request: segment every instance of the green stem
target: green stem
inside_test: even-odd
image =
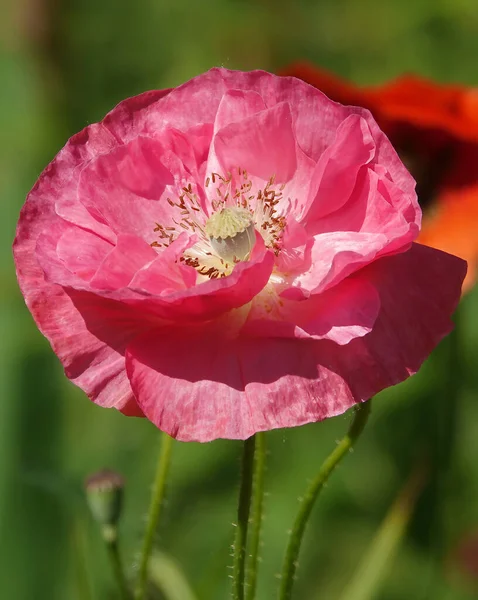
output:
[[[247,600],[254,600],[256,589],[258,558],[262,520],[262,516],[264,492],[264,478],[266,454],[265,432],[256,434],[256,444],[254,460],[253,484],[253,495],[251,525],[250,548],[249,558],[247,568],[247,583],[246,596]]]
[[[153,488],[150,506],[139,566],[138,577],[135,592],[135,600],[144,600],[147,588],[148,570],[149,561],[158,524],[165,492],[166,482],[169,470],[171,453],[173,439],[163,432],[161,446]]]
[[[110,539],[106,536],[104,536],[107,550],[112,567],[114,576],[120,592],[120,596],[122,600],[131,600],[129,588],[125,576],[122,562],[119,550],[118,542],[116,536]]]
[[[244,600],[245,572],[245,565],[247,538],[252,489],[253,469],[256,437],[252,436],[244,442],[242,462],[241,483],[238,506],[238,516],[235,535],[234,544],[233,581],[233,600]]]
[[[323,463],[316,477],[312,482],[301,500],[298,513],[293,526],[286,551],[281,577],[281,583],[279,593],[279,600],[290,600],[292,596],[292,591],[300,548],[306,527],[313,507],[318,495],[331,473],[352,447],[362,432],[370,413],[371,401],[357,404],[354,409],[354,417],[347,434]]]

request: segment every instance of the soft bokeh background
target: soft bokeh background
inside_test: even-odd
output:
[[[74,132],[99,119],[121,99],[151,88],[171,87],[210,67],[278,69],[290,61],[306,58],[360,83],[379,83],[408,70],[443,81],[478,84],[478,13],[475,0],[395,1],[367,0],[213,0],[207,3],[188,0],[9,0],[1,6],[0,105],[1,288],[0,387],[0,596],[14,600],[82,600],[115,598],[115,590],[99,535],[85,511],[81,485],[86,474],[107,465],[120,471],[127,479],[125,515],[121,526],[125,557],[131,565],[138,549],[159,442],[158,432],[147,422],[95,407],[65,377],[47,342],[39,335],[17,289],[10,249],[19,209],[40,171]],[[456,333],[445,341],[416,378],[376,398],[372,419],[355,452],[334,475],[315,510],[301,557],[296,597],[307,600],[339,598],[371,542],[383,517],[417,464],[427,457],[427,484],[419,500],[409,528],[375,597],[384,600],[418,599],[465,600],[477,597],[478,587],[455,568],[454,548],[478,528],[478,293],[475,288],[461,303]],[[175,444],[167,507],[157,543],[180,563],[200,599],[223,600],[230,594],[227,571],[238,484],[240,443],[217,442],[207,445]],[[286,539],[304,485],[347,427],[348,415],[320,424],[271,433],[263,549],[258,600],[273,598]],[[470,558],[478,575],[478,549]]]

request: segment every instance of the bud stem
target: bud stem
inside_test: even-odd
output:
[[[131,596],[125,576],[118,545],[117,536],[111,536],[109,531],[108,537],[103,534],[103,538],[105,542],[109,557],[112,567],[114,576],[118,585],[120,592],[120,596],[122,600],[131,600]]]
[[[312,509],[319,494],[331,473],[352,447],[359,437],[363,430],[370,414],[371,404],[370,400],[366,402],[357,404],[354,408],[354,417],[347,434],[323,463],[317,475],[308,488],[300,503],[299,509],[290,536],[283,565],[279,595],[279,600],[290,600],[292,596],[292,591],[300,548],[305,531]]]
[[[147,587],[148,571],[148,567],[156,531],[158,524],[165,492],[166,483],[169,470],[172,445],[173,439],[163,432],[160,452],[153,487],[151,500],[139,566],[138,577],[135,593],[135,600],[144,600]]]

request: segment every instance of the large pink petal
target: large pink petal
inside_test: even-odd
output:
[[[296,143],[292,127],[292,118],[289,105],[284,102],[269,109],[254,114],[238,122],[230,123],[217,132],[213,140],[214,150],[218,165],[210,158],[207,171],[214,172],[227,173],[238,167],[244,169],[252,176],[266,182],[273,176],[278,183],[288,182],[293,175],[297,166],[296,153]]]
[[[349,115],[340,125],[337,130],[337,136],[333,144],[328,147],[319,159],[313,175],[309,193],[308,207],[304,219],[310,227],[314,221],[341,208],[349,199],[354,189],[360,169],[373,159],[375,151],[375,144],[366,120],[358,115]]]
[[[367,278],[358,276],[349,278],[323,293],[307,297],[293,293],[301,291],[293,288],[287,289],[272,302],[268,293],[259,295],[253,300],[246,326],[243,331],[243,335],[266,337],[290,337],[314,339],[329,339],[341,345],[348,344],[353,338],[366,336],[372,330],[380,309],[380,300],[376,289],[367,280]]]
[[[191,246],[196,240],[189,238],[186,233],[182,233],[170,246],[160,252],[153,261],[149,263],[139,270],[129,284],[130,288],[140,292],[159,296],[190,288],[195,285],[197,277],[197,273],[192,267],[186,266],[181,263],[181,258],[185,250]]]
[[[101,290],[115,290],[127,286],[130,282],[137,271],[153,261],[157,258],[157,254],[150,245],[146,243],[143,239],[133,235],[119,235],[115,246],[106,257],[98,268],[90,282],[91,288]]]
[[[244,90],[228,90],[221,99],[215,119],[214,124],[214,132],[215,134],[224,127],[232,123],[241,121],[254,114],[265,110],[266,106],[260,94],[256,91]]]
[[[13,249],[19,284],[28,306],[41,332],[46,336],[65,368],[66,373],[97,403],[134,413],[135,400],[124,371],[124,358],[117,349],[94,335],[88,330],[84,319],[62,287],[46,280],[44,272],[39,263],[37,251],[40,236],[56,230],[56,234],[47,240],[46,251],[50,252],[63,276],[84,284],[81,278],[72,273],[59,258],[56,252],[58,242],[66,231],[74,229],[82,236],[81,230],[60,219],[54,208],[61,205],[61,200],[65,198],[73,212],[78,176],[82,161],[87,162],[98,152],[107,151],[116,143],[110,133],[101,124],[91,126],[73,137],[55,159],[45,170],[30,193],[21,213]],[[81,213],[84,219],[80,224],[83,228],[102,236],[105,231],[88,213]],[[69,262],[72,258],[72,252],[66,257],[64,244],[60,244],[60,255]],[[108,370],[108,377],[99,376]],[[141,414],[137,407],[136,413]]]
[[[63,233],[59,238],[56,247],[56,253],[60,261],[62,261],[71,272],[88,281],[91,279],[106,256],[111,250],[113,246],[101,237],[79,227],[74,227],[67,225]]]
[[[104,406],[113,406],[122,411],[126,406],[129,414],[142,414],[137,406],[128,381],[125,376],[124,357],[121,351],[132,338],[131,331],[126,332],[124,338],[116,340],[116,345],[100,339],[88,329],[83,316],[62,287],[48,282],[35,257],[35,248],[37,232],[55,216],[51,214],[52,206],[48,206],[41,194],[37,196],[32,193],[23,210],[24,220],[20,222],[14,247],[14,253],[19,283],[28,306],[41,332],[46,336],[63,365],[67,376],[83,390],[95,402]],[[30,227],[24,227],[33,213],[37,215]]]
[[[134,234],[152,241],[155,237],[153,231],[157,222],[165,222],[169,225],[172,220],[170,216],[172,208],[166,200],[166,188],[176,201],[174,192],[181,187],[181,181],[175,181],[175,174],[181,175],[183,171],[178,158],[173,168],[165,164],[170,158],[159,141],[148,138],[136,138],[127,145],[119,146],[108,153],[99,156],[88,164],[81,173],[78,190],[79,199],[89,212],[97,215],[117,234]]]
[[[229,311],[246,305],[265,287],[271,275],[274,264],[274,254],[267,250],[259,237],[254,248],[249,261],[238,263],[231,274],[223,278],[211,279],[193,287],[167,295],[153,296],[135,304],[138,308],[149,309],[162,318],[177,322],[179,326],[204,321],[215,318]]]
[[[349,201],[339,210],[316,221],[311,225],[314,229],[314,240],[311,250],[311,261],[306,270],[295,278],[295,285],[315,293],[330,287],[349,275],[381,256],[407,250],[411,242],[415,240],[418,234],[418,224],[408,221],[403,213],[394,206],[390,197],[396,190],[391,182],[387,185],[373,170],[363,172]]]
[[[223,339],[206,334],[184,336],[151,332],[131,343],[126,352],[127,372],[139,403],[147,417],[161,429],[181,440],[207,441],[218,438],[246,438],[258,431],[299,425],[340,414],[355,403],[366,400],[387,386],[396,384],[415,372],[436,345],[453,328],[449,316],[457,305],[466,268],[464,260],[415,244],[409,252],[380,260],[366,270],[371,283],[376,286],[381,298],[381,312],[371,333],[342,346],[332,342],[288,339]]]

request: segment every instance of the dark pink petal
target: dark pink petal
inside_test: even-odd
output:
[[[310,267],[295,278],[295,284],[314,293],[326,289],[381,256],[407,250],[411,242],[417,237],[419,229],[417,224],[406,219],[404,214],[393,205],[390,195],[394,193],[393,183],[381,181],[373,170],[368,170],[361,175],[351,198],[341,209],[316,221],[313,225],[315,232],[311,253]]]
[[[309,228],[313,228],[314,222],[323,217],[340,209],[349,199],[355,188],[359,171],[373,159],[375,152],[375,144],[366,120],[358,115],[350,115],[338,126],[336,139],[325,151],[320,158],[313,174],[309,192],[308,207],[304,219]]]
[[[228,90],[221,99],[215,119],[214,124],[214,134],[226,126],[232,123],[239,122],[254,114],[265,110],[266,106],[261,96],[258,92],[245,90]]]
[[[150,135],[156,133],[158,129],[165,126],[158,117],[158,107],[161,101],[171,93],[172,89],[165,89],[163,90],[154,90],[148,91],[133,97],[128,98],[121,102],[112,110],[106,115],[102,122],[103,126],[111,133],[119,144],[126,143],[140,135]]]
[[[136,397],[146,416],[161,429],[180,440],[207,441],[221,437],[244,439],[258,431],[299,425],[340,414],[357,402],[364,401],[384,388],[402,381],[417,369],[435,346],[453,327],[449,317],[458,302],[466,265],[461,260],[430,248],[414,245],[409,252],[382,259],[366,270],[381,297],[381,311],[371,333],[341,346],[333,342],[275,338],[258,338],[220,339],[212,327],[199,334],[181,336],[166,330],[149,333],[129,344],[126,355],[127,371]]]
[[[35,257],[35,228],[44,226],[50,221],[49,208],[41,197],[32,194],[23,210],[25,218],[19,226],[14,251],[19,282],[29,308],[40,330],[49,340],[54,351],[64,366],[66,374],[95,402],[104,406],[113,406],[121,410],[128,404],[130,414],[140,414],[139,409],[134,410],[135,401],[124,368],[124,357],[120,351],[132,338],[130,331],[120,332],[125,338],[115,340],[116,344],[101,340],[88,330],[84,318],[75,306],[71,299],[60,286],[48,283]],[[25,229],[29,216],[34,214],[38,215],[33,226]]]
[[[197,277],[197,273],[192,267],[186,266],[181,263],[181,259],[185,250],[195,243],[196,240],[188,237],[184,232],[168,247],[160,252],[153,261],[146,265],[136,273],[136,274],[128,286],[132,289],[140,292],[159,296],[187,289],[195,285]]]
[[[165,191],[169,189],[174,198],[173,191],[180,187],[181,181],[176,181],[171,171],[173,156],[167,153],[159,142],[148,138],[137,138],[128,144],[117,147],[107,154],[100,155],[86,166],[81,173],[78,190],[79,199],[89,212],[96,215],[117,234],[132,234],[153,241],[155,237],[153,231],[157,222],[170,223],[171,206],[167,203]],[[174,170],[180,178],[183,172],[180,161],[177,157],[174,161]]]
[[[243,306],[251,301],[268,283],[274,264],[274,254],[265,248],[259,235],[249,261],[237,263],[231,275],[223,278],[211,279],[184,291],[176,292],[168,296],[153,297],[140,303],[146,309],[151,308],[159,316],[183,324],[194,322],[203,321],[217,317],[229,311]]]
[[[279,184],[291,180],[297,166],[296,155],[296,143],[292,127],[292,118],[289,105],[284,102],[264,111],[256,113],[238,122],[230,123],[216,133],[213,142],[215,153],[215,159],[209,160],[208,172],[218,172],[224,174],[238,167],[246,170],[249,174],[266,182],[273,176]]]
[[[129,284],[136,272],[157,258],[157,254],[150,245],[146,243],[143,239],[132,235],[119,235],[115,246],[106,257],[101,264],[90,282],[92,289],[105,290],[115,290],[125,287]]]
[[[380,309],[380,299],[375,287],[359,274],[359,277],[349,278],[324,293],[306,297],[289,292],[300,291],[295,288],[288,288],[272,302],[270,294],[259,295],[254,299],[243,335],[266,337],[289,337],[332,340],[340,345],[348,344],[353,338],[366,336],[372,329]]]
[[[105,257],[112,249],[112,244],[106,241],[101,237],[81,228],[68,226],[58,240],[56,247],[56,252],[59,260],[65,264],[69,271],[88,281],[92,278],[98,268]]]

